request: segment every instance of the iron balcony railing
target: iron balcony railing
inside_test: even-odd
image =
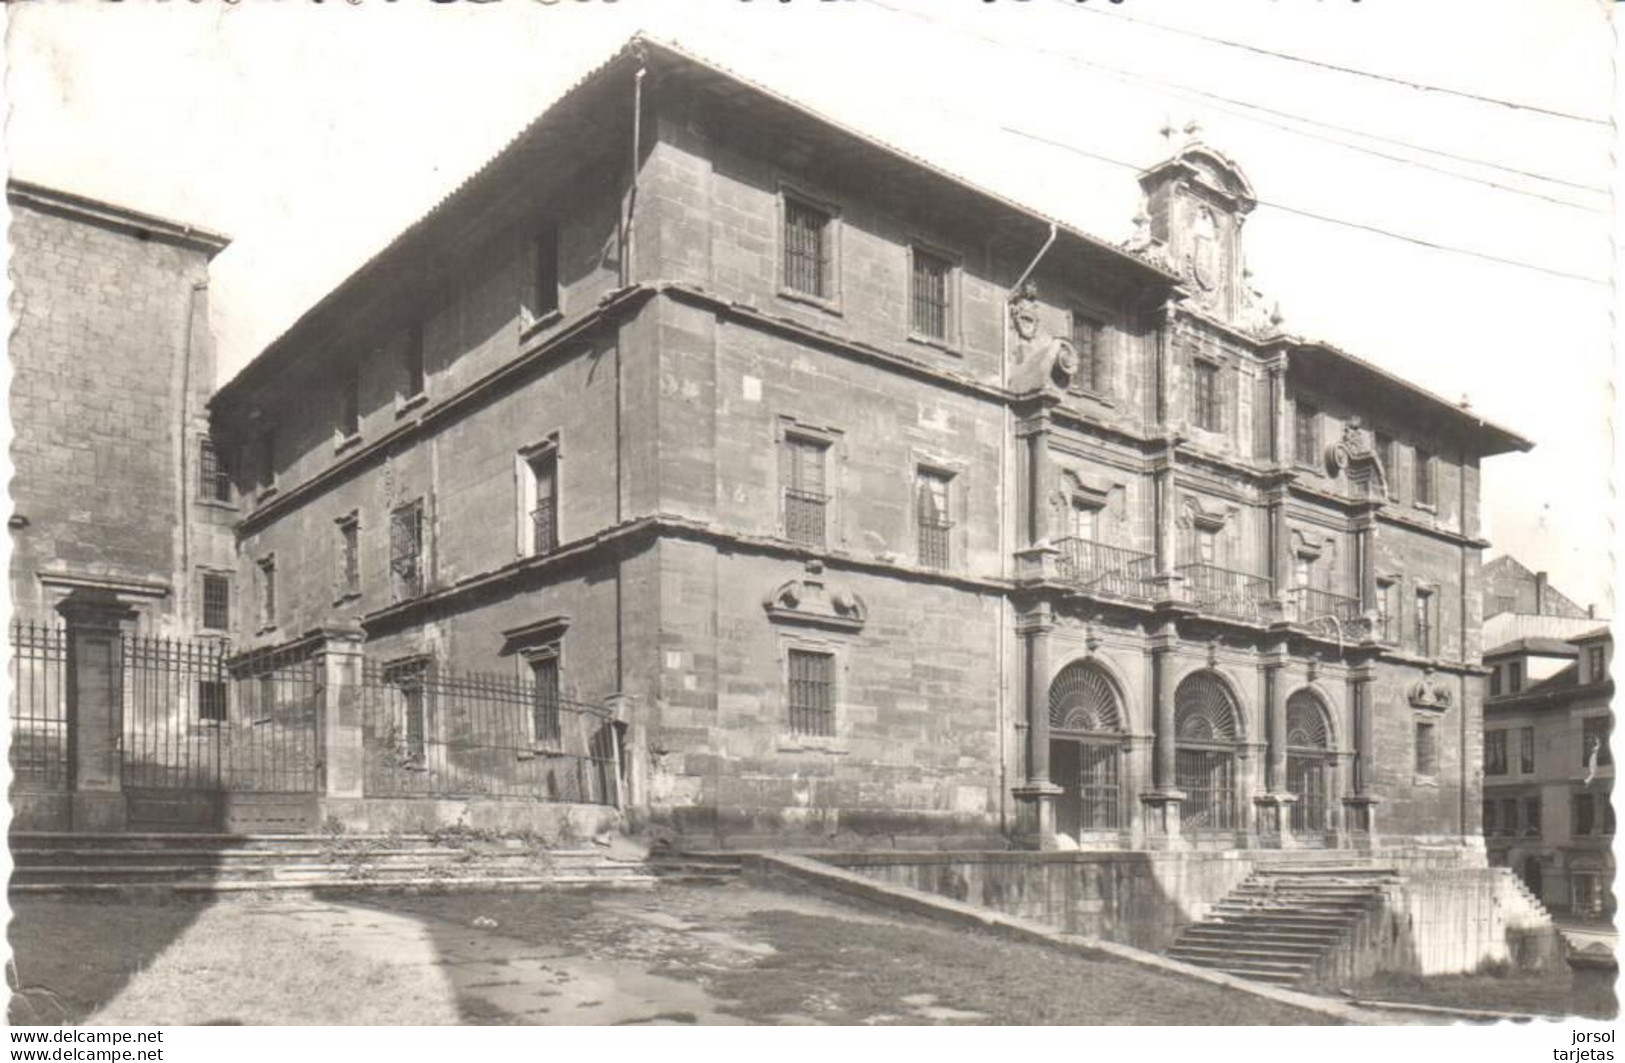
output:
[[[1270,578],[1204,563],[1187,563],[1177,567],[1178,574],[1183,577],[1180,594],[1182,600],[1202,611],[1252,621],[1263,620],[1266,605],[1272,597],[1272,584]]]
[[[1364,634],[1365,620],[1358,598],[1312,587],[1300,586],[1291,589],[1292,617],[1295,623],[1303,624],[1325,618],[1332,618],[1338,621],[1347,636],[1352,634],[1351,626],[1359,626]]]
[[[1149,553],[1075,537],[1060,539],[1056,544],[1060,551],[1058,565],[1060,578],[1083,589],[1124,598],[1151,600],[1154,596],[1155,557]]]
[[[541,499],[530,513],[532,528],[532,554],[539,555],[550,553],[558,547],[556,509],[553,498]]]

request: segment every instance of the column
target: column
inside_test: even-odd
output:
[[[123,624],[133,620],[137,613],[108,590],[77,589],[56,607],[65,620],[67,649],[67,723],[71,788],[71,830],[89,832],[122,830],[127,826],[128,812],[122,785],[121,743],[123,724]]]
[[[363,633],[358,630],[342,628],[323,628],[319,633],[320,641],[314,655],[321,683],[322,777],[321,819],[332,817],[346,821],[354,820],[356,826],[366,827],[363,804],[365,768],[363,712]]]
[[[1151,644],[1153,689],[1153,789],[1140,795],[1145,811],[1145,833],[1148,846],[1156,848],[1177,848],[1180,843],[1180,804],[1185,795],[1177,788],[1174,685],[1175,651],[1178,644],[1177,631],[1172,623],[1165,623],[1153,637]]]
[[[1349,777],[1351,791],[1342,797],[1344,809],[1342,839],[1345,845],[1361,848],[1375,848],[1378,842],[1375,821],[1376,806],[1380,800],[1373,791],[1374,773],[1373,707],[1370,697],[1370,686],[1374,678],[1371,663],[1351,667],[1347,680],[1347,691],[1352,739],[1352,753]]]
[[[1050,779],[1050,739],[1048,693],[1050,670],[1049,636],[1054,623],[1048,603],[1041,603],[1022,619],[1019,629],[1024,638],[1025,662],[1026,782],[1014,790],[1016,798],[1033,805],[1033,831],[1026,840],[1032,847],[1047,850],[1056,848],[1054,801],[1063,790]]]
[[[1287,683],[1284,669],[1288,661],[1285,645],[1276,645],[1264,661],[1266,755],[1265,760],[1265,792],[1256,796],[1254,802],[1258,809],[1258,827],[1261,840],[1286,848],[1291,845],[1291,806],[1295,797],[1287,791],[1287,722],[1286,717]]]
[[[1017,428],[1017,436],[1025,442],[1021,488],[1025,504],[1022,508],[1022,527],[1017,534],[1023,545],[1015,551],[1017,577],[1030,579],[1051,579],[1058,575],[1060,550],[1050,542],[1050,532],[1046,504],[1051,481],[1050,456],[1050,436],[1052,429],[1047,408],[1060,402],[1057,396],[1045,395],[1036,399]]]

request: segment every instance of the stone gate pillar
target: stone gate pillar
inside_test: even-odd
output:
[[[322,813],[343,820],[362,818],[363,807],[365,763],[363,715],[363,632],[345,628],[323,628],[315,655],[321,687],[322,753]]]
[[[127,825],[128,808],[122,788],[123,672],[123,626],[134,619],[137,613],[108,590],[76,589],[57,605],[66,625],[68,767],[71,781],[71,830],[89,832],[123,830]]]

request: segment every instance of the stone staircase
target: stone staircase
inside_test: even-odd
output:
[[[1168,953],[1172,958],[1249,979],[1281,985],[1295,984],[1311,973],[1320,960],[1343,942],[1362,917],[1377,907],[1383,886],[1399,880],[1392,868],[1312,863],[1275,867],[1261,866],[1213,908],[1204,920],[1186,927]]]
[[[697,853],[665,852],[651,854],[647,862],[648,869],[662,881],[694,885],[723,885],[735,881],[743,874],[744,859],[733,854],[701,852]]]
[[[13,833],[10,838],[13,867],[9,889],[14,894],[93,893],[142,888],[188,893],[305,889],[369,889],[536,888],[585,885],[646,886],[656,883],[655,871],[640,858],[613,855],[596,846],[565,849],[539,849],[518,842],[424,835],[272,835]]]

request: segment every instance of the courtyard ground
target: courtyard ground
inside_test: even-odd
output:
[[[1111,959],[1091,958],[803,895],[733,886],[662,885],[654,889],[311,897],[236,897],[198,904],[165,897],[96,901],[61,898],[14,898],[10,936],[15,958],[12,1022],[322,1024],[465,1023],[489,1024],[772,1023],[865,1024],[1300,1024],[1326,1021],[1316,1014]]]

